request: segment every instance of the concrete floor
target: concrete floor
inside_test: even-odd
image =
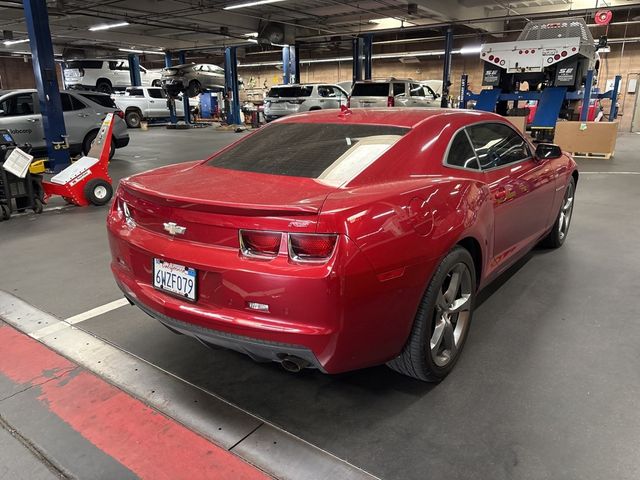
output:
[[[640,258],[635,247],[640,234],[640,179],[640,135],[625,134],[620,137],[614,160],[582,160],[573,222],[567,244],[557,251],[534,251],[482,294],[465,351],[453,373],[438,386],[422,384],[380,367],[330,377],[313,371],[291,376],[273,364],[257,364],[242,355],[223,350],[209,350],[187,338],[174,335],[129,305],[80,323],[80,327],[311,442],[384,479],[464,478],[521,479],[635,479],[640,477],[637,447],[640,443],[640,414],[636,403],[640,395],[640,357],[637,346],[640,339],[640,301],[635,293],[640,289]],[[111,277],[105,229],[106,208],[68,208],[15,218],[0,225],[0,287],[63,319],[122,297]],[[199,158],[238,138],[239,134],[218,132],[211,128],[177,132],[159,128],[147,132],[131,131],[131,146],[117,152],[110,169],[115,179],[156,166]]]

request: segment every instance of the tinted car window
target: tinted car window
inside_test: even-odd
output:
[[[78,110],[86,107],[80,101],[76,99],[71,95],[67,93],[60,93],[61,99],[62,109],[64,112],[69,111]]]
[[[0,110],[3,110],[5,116],[16,116],[29,115],[34,113],[33,95],[30,93],[25,93],[21,94],[17,94],[3,100],[0,104]]]
[[[482,169],[486,169],[513,163],[523,160],[531,156],[528,146],[525,140],[511,128],[505,125],[496,123],[488,123],[468,127],[469,136],[479,160]]]
[[[417,96],[421,97],[426,95],[425,94],[423,88],[421,85],[414,84],[410,84],[410,96]]]
[[[373,136],[402,136],[410,129],[385,125],[292,123],[270,125],[260,130],[234,146],[211,159],[208,165],[234,170],[299,177],[317,178],[349,150],[361,141]]]
[[[144,97],[144,93],[142,89],[140,88],[132,88],[127,90],[128,94],[129,92],[129,96],[138,97]]]
[[[447,164],[460,167],[478,170],[480,168],[474,151],[464,130],[459,132],[458,132],[452,141],[449,150],[446,161]]]
[[[65,62],[64,66],[68,69],[81,69],[79,68],[88,69],[101,69],[104,61],[98,60],[79,60],[77,61],[73,61]]]
[[[87,99],[104,107],[109,108],[117,108],[115,102],[110,96],[106,95],[87,93],[80,93],[79,95]]]
[[[393,95],[395,96],[403,94],[405,94],[405,84],[403,83],[394,83],[393,86]]]
[[[149,89],[148,92],[149,97],[159,99],[166,98],[166,96],[165,91],[159,88],[157,89]]]
[[[389,96],[389,83],[355,83],[351,95],[354,96],[381,96],[385,97]]]
[[[267,96],[269,97],[278,98],[306,97],[311,95],[313,88],[312,86],[302,86],[298,87],[274,87],[270,89]]]

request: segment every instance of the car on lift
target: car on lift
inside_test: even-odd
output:
[[[62,65],[63,78],[66,89],[77,88],[93,90],[104,93],[112,93],[117,89],[122,89],[131,85],[129,62],[125,59],[76,59],[65,61]],[[140,65],[141,85],[146,86],[161,86],[161,69],[148,70]]]
[[[193,97],[205,91],[224,91],[225,79],[225,72],[223,68],[213,64],[198,64],[192,63],[173,66],[162,69],[161,83],[170,96],[175,96],[184,91],[189,97]]]
[[[258,360],[280,362],[285,369],[295,372],[307,367],[335,373],[386,363],[399,372],[426,381],[440,381],[455,366],[467,338],[477,294],[536,245],[561,247],[568,235],[578,175],[575,161],[554,144],[533,144],[503,116],[474,110],[416,109],[366,109],[313,112],[289,116],[265,126],[205,160],[168,166],[122,179],[107,220],[114,277],[129,301],[173,330],[212,344],[243,352]]]
[[[168,103],[168,97],[165,91],[160,87],[128,87],[123,94],[115,94],[112,96],[118,108],[124,112],[126,125],[130,128],[139,128],[142,120],[169,118],[170,114]],[[184,117],[184,107],[182,102],[176,100],[175,104],[176,116],[180,118]]]
[[[337,109],[347,104],[348,94],[344,89],[337,85],[333,84],[290,84],[286,85],[280,85],[271,87],[264,100],[264,114],[267,121],[268,122],[287,115],[309,111],[328,109]]]
[[[428,86],[412,80],[391,78],[387,80],[373,80],[358,81],[354,82],[349,99],[349,107],[354,108],[397,107],[440,107],[439,95]]]
[[[83,91],[61,91],[60,94],[69,150],[71,155],[84,154],[88,153],[106,114],[115,112],[110,157],[113,157],[116,148],[122,148],[127,146],[129,142],[129,137],[123,117],[123,112],[118,109],[109,95],[95,92]],[[8,129],[18,145],[31,144],[32,152],[35,156],[47,156],[47,149],[43,127],[43,120],[40,110],[40,104],[36,89],[23,89],[19,90],[0,90],[0,128]]]

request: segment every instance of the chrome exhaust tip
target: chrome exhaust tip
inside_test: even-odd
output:
[[[286,356],[281,360],[281,365],[286,371],[294,373],[298,373],[309,365],[309,362],[301,358],[294,356]]]

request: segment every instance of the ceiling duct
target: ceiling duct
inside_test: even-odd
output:
[[[258,39],[261,43],[274,44],[283,44],[285,39],[285,34],[284,30],[280,25],[272,23],[268,23],[261,31]]]

